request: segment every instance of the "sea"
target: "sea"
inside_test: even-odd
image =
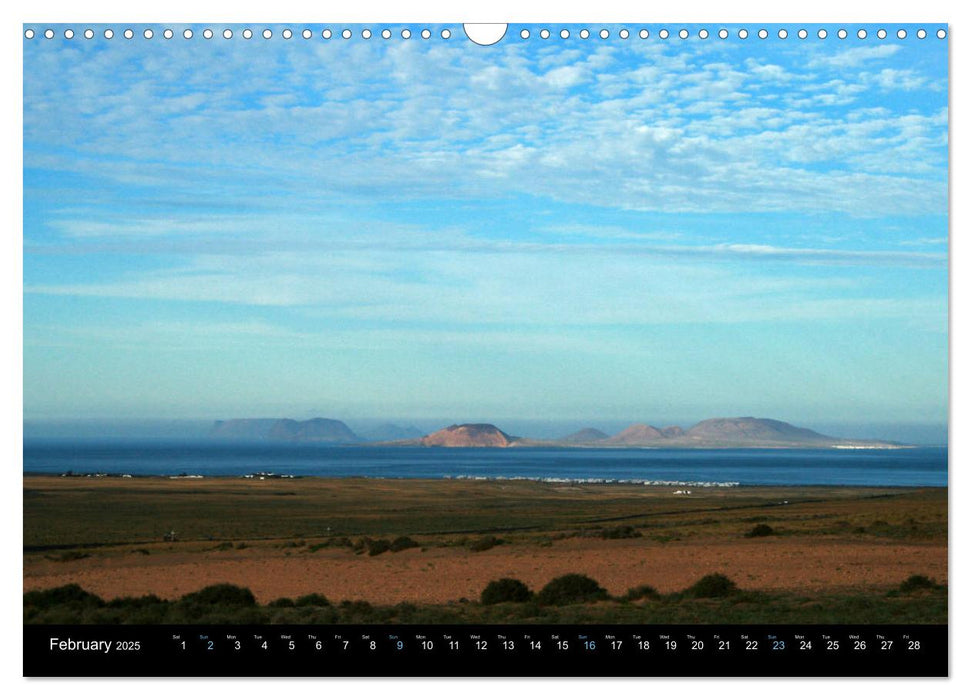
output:
[[[483,449],[338,446],[305,443],[231,443],[213,442],[59,440],[26,440],[23,449],[24,474],[95,474],[194,478],[219,477],[281,478],[340,477],[502,480],[517,479],[581,483],[634,483],[694,487],[716,486],[803,485],[926,487],[947,487],[948,452],[946,447],[858,450],[816,449],[725,449],[711,450],[555,448]]]

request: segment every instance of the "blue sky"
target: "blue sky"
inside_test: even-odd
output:
[[[427,419],[687,422],[717,415],[768,415],[804,425],[947,422],[947,40],[887,37],[815,39],[777,38],[660,40],[654,26],[648,39],[578,39],[520,39],[516,25],[496,47],[472,46],[455,26],[452,38],[412,39],[325,39],[279,38],[220,38],[177,38],[123,39],[117,25],[115,39],[24,40],[24,420],[222,418],[260,415]]]

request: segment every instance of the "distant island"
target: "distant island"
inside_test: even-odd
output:
[[[676,426],[658,427],[641,423],[634,424],[612,436],[594,428],[586,428],[555,440],[543,440],[512,436],[490,423],[454,424],[426,435],[411,426],[404,428],[391,424],[382,425],[364,437],[354,432],[342,420],[317,418],[304,421],[289,419],[237,419],[215,422],[209,436],[220,439],[316,442],[341,445],[378,444],[384,446],[423,447],[513,448],[522,447],[671,448],[816,448],[839,449],[886,449],[907,447],[903,444],[888,441],[849,439],[828,436],[775,419],[748,417],[706,419],[686,429]]]

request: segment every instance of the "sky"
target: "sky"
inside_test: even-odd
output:
[[[688,39],[618,34],[620,26],[591,27],[592,35],[540,38],[538,25],[525,40],[516,24],[497,46],[476,46],[454,25],[451,36],[401,36],[362,38],[357,25],[350,40],[300,34],[242,38],[243,25],[207,40],[197,25],[192,39],[163,39],[161,25],[128,41],[114,24],[115,37],[33,38],[24,42],[24,421],[214,419],[259,416],[582,423],[688,423],[713,416],[756,415],[812,426],[946,425],[948,394],[948,85],[946,39],[875,35],[819,38],[776,35],[701,39],[693,26]]]

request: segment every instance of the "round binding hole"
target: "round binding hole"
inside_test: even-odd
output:
[[[253,34],[252,30],[248,28],[247,28],[243,30],[242,34],[243,38],[248,40],[252,38]]]
[[[168,40],[168,39],[172,39],[174,37],[174,33],[172,29],[171,29],[166,28],[163,32],[163,37]]]
[[[887,36],[887,32],[886,30],[881,28],[877,32],[877,37],[882,40],[886,38]]]
[[[625,28],[620,30],[619,35],[620,39],[628,39],[630,35],[629,31]]]
[[[223,38],[228,40],[232,38],[233,34],[232,30],[227,28],[226,30],[225,28],[222,34]]]
[[[382,38],[386,40],[391,38],[392,34],[390,30],[388,29],[383,29],[381,33]]]
[[[32,39],[35,37],[35,33],[33,29],[26,29],[24,33],[25,38],[28,39]]]
[[[403,39],[410,39],[412,35],[411,30],[406,28],[402,30],[401,35]]]
[[[827,31],[826,30],[822,28],[818,30],[817,35],[819,39],[826,39],[828,35]]]
[[[313,34],[311,30],[306,28],[302,31],[301,35],[305,40],[309,40]],[[365,38],[369,38],[370,34],[370,30],[367,30],[368,35],[369,36]]]
[[[451,30],[450,30],[446,28],[442,30],[441,35],[442,38],[448,40],[451,36]]]
[[[698,34],[699,38],[703,39],[703,40],[708,38],[709,37],[709,33],[707,29],[701,29]]]
[[[560,32],[560,38],[563,39],[568,39],[570,36],[570,32],[566,29],[562,29]]]
[[[293,34],[292,30],[288,28],[285,28],[282,33],[282,37],[286,40],[288,40],[292,38]]]
[[[90,29],[86,29],[84,32],[84,37],[87,39],[93,39],[94,35],[94,31]],[[166,30],[170,32],[170,37],[171,35],[171,30]]]
[[[639,32],[639,37],[642,39],[647,39],[650,35],[648,30],[646,29],[641,29]]]
[[[187,40],[192,38],[193,34],[192,30],[187,28],[183,32],[183,38]]]
[[[867,38],[867,32],[866,30],[862,28],[858,30],[857,34],[858,38],[862,40]]]
[[[431,34],[431,33],[427,28],[422,30],[420,34],[422,39],[426,40],[430,38]]]
[[[748,38],[748,31],[744,28],[739,30],[738,34],[739,38],[744,39]]]
[[[906,30],[902,29],[899,29],[896,34],[897,38],[902,40],[906,38],[907,34]]]
[[[764,28],[759,30],[757,34],[759,38],[765,40],[768,36],[768,31]]]
[[[267,40],[271,38],[272,36],[272,32],[269,28],[265,28],[261,34],[264,39]]]
[[[153,30],[149,29],[145,29],[143,33],[144,38],[149,40],[153,38],[154,34]]]
[[[808,31],[805,29],[800,29],[797,33],[798,38],[805,40],[808,36]]]
[[[787,39],[788,35],[788,34],[787,30],[783,28],[778,31],[778,38],[781,39]]]
[[[925,31],[923,28],[918,30],[916,34],[918,39],[922,39],[926,38],[927,34],[926,29]]]
[[[131,30],[130,28],[125,30],[123,34],[126,39],[130,40],[134,37],[134,33],[132,29]]]
[[[550,37],[550,33],[548,29],[542,29],[540,32],[540,37],[545,40],[549,38]]]
[[[370,39],[372,35],[372,33],[370,29],[366,29],[362,30],[361,35],[363,39]]]
[[[71,29],[66,29],[64,32],[64,38],[69,40],[73,39],[74,35],[75,35],[73,30]]]
[[[580,38],[585,40],[589,38],[590,34],[589,30],[585,28],[579,32],[579,34]]]
[[[54,38],[55,32],[51,29],[47,29],[44,33],[45,38],[49,40]]]
[[[727,29],[723,28],[719,30],[718,35],[720,39],[727,39],[729,35],[729,33]]]
[[[114,34],[113,30],[109,28],[104,30],[104,37],[107,39],[112,39],[114,35]]]
[[[606,40],[609,36],[609,31],[606,29],[602,29],[599,33],[600,38]]]
[[[333,34],[331,30],[329,28],[322,30],[321,35],[323,39],[328,40],[332,38]]]
[[[214,33],[212,29],[206,28],[203,32],[203,37],[208,40],[212,39],[214,35]]]
[[[659,32],[659,37],[663,40],[668,38],[670,34],[668,30],[666,29],[661,29]]]
[[[837,35],[840,40],[845,39],[848,35],[848,33],[846,29],[841,28],[837,31]]]
[[[349,29],[344,29],[341,33],[342,38],[346,40],[350,39],[352,36],[352,31]]]
[[[685,29],[681,29],[678,34],[679,37],[683,40],[687,39],[689,35],[688,31]]]
[[[936,34],[939,39],[943,39],[946,38],[947,34],[946,30],[942,29],[939,29]]]

